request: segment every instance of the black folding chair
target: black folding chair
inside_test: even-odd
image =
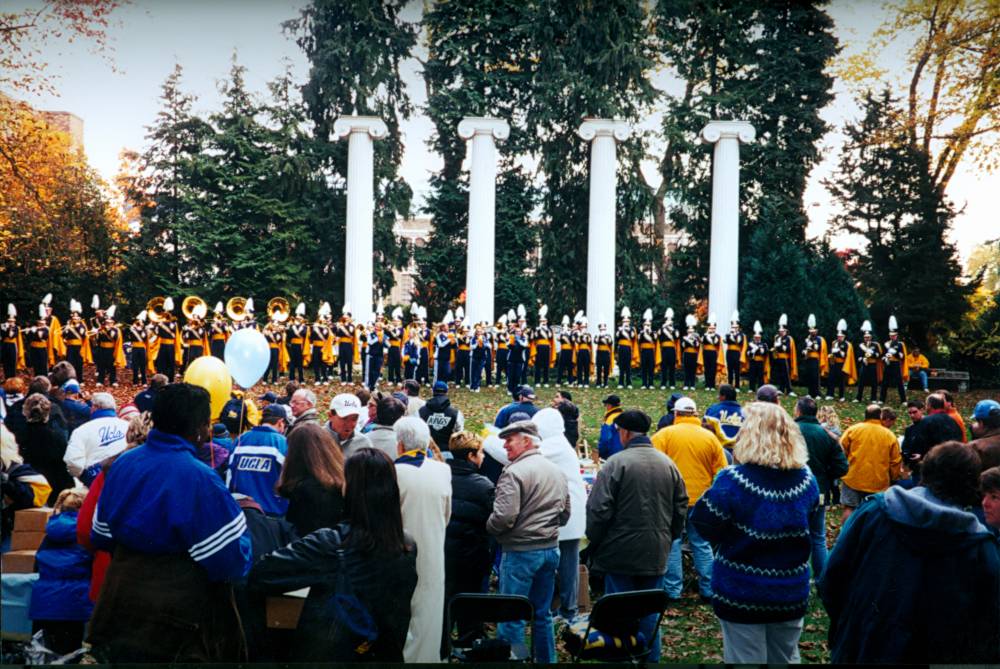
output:
[[[597,631],[605,635],[623,640],[620,655],[610,651],[603,653],[600,659],[611,661],[629,661],[635,663],[644,661],[650,654],[669,600],[666,592],[661,589],[644,590],[623,592],[604,595],[594,603],[590,613],[586,630],[579,644],[573,643],[571,649],[574,662],[579,662],[585,650],[591,631]],[[640,621],[648,615],[657,615],[653,636],[646,640],[642,647],[631,648],[623,641],[632,636],[637,637]]]
[[[514,595],[471,593],[459,593],[452,597],[448,606],[447,628],[452,657],[464,662],[482,662],[483,658],[477,657],[469,652],[470,648],[456,646],[460,640],[456,637],[454,628],[457,621],[469,623],[497,623],[523,621],[530,625],[534,618],[534,608],[526,596]],[[523,660],[530,662],[534,656],[535,639],[532,633],[530,642],[529,655]],[[506,662],[510,659],[506,657],[498,660]]]

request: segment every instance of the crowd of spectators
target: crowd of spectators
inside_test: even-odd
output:
[[[315,392],[289,383],[283,396],[235,394],[219,416],[212,416],[206,390],[154,376],[133,403],[119,408],[110,393],[83,397],[73,378],[64,379],[56,391],[47,377],[6,382],[2,439],[5,542],[17,508],[54,507],[37,557],[39,575],[29,614],[56,653],[70,653],[84,643],[99,662],[214,662],[277,659],[264,614],[266,597],[309,587],[288,659],[299,661],[437,662],[448,657],[451,636],[472,645],[488,633],[474,620],[447,621],[448,601],[461,592],[525,595],[533,605],[534,620],[502,622],[495,632],[514,657],[528,659],[525,622],[530,623],[535,662],[556,661],[556,629],[569,629],[578,621],[581,560],[608,594],[661,588],[671,603],[684,597],[683,553],[690,550],[699,597],[719,619],[726,663],[798,663],[799,642],[811,590],[815,586],[830,617],[829,642],[834,662],[988,662],[1000,660],[1000,548],[1000,403],[984,399],[970,417],[971,442],[951,397],[939,392],[907,405],[909,423],[901,440],[892,430],[898,417],[875,404],[865,408],[864,420],[842,430],[835,410],[803,396],[786,412],[778,389],[765,384],[743,405],[728,384],[703,412],[692,397],[672,394],[658,423],[612,394],[604,398],[595,458],[599,465],[589,493],[583,476],[579,409],[567,390],[541,405],[532,387],[520,386],[483,435],[470,433],[445,384],[435,384],[426,402],[412,385],[393,393],[362,390],[335,395],[322,415]],[[650,644],[649,662],[662,658],[655,614],[642,620],[635,633]],[[826,509],[839,502],[846,522],[831,550],[827,540]]]

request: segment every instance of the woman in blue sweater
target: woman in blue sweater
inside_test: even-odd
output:
[[[722,626],[725,663],[799,663],[798,643],[808,602],[810,583],[809,561],[810,553],[809,517],[819,503],[818,485],[806,465],[808,456],[803,436],[794,421],[779,405],[757,402],[748,405],[733,451],[736,464],[720,471],[711,487],[691,510],[689,520],[713,546],[715,554],[712,575],[713,606]]]

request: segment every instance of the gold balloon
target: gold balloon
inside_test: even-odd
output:
[[[232,387],[232,379],[226,364],[221,360],[212,356],[202,356],[194,360],[187,369],[184,375],[184,381],[193,385],[200,386],[210,393],[212,418],[213,422],[218,420],[225,405],[231,397]]]

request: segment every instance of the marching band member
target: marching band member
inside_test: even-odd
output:
[[[306,347],[309,360],[307,364],[311,363],[311,367],[314,375],[314,385],[328,384],[330,379],[328,370],[326,366],[326,360],[329,355],[331,330],[324,321],[324,316],[329,307],[325,301],[318,310],[316,319],[310,327],[308,333]],[[353,349],[353,342],[351,348]]]
[[[87,324],[81,317],[82,305],[74,299],[70,299],[70,319],[63,328],[63,341],[66,348],[66,358],[74,368],[77,380],[83,382],[84,363],[93,364],[93,358],[89,341],[90,332],[88,332]]]
[[[652,310],[647,308],[643,317],[643,327],[637,336],[641,377],[641,389],[652,389],[654,381],[658,350],[656,334],[652,331]]]
[[[353,364],[356,352],[357,327],[353,322],[349,304],[344,304],[340,321],[333,327],[333,332],[337,345],[337,357],[339,361],[339,374],[341,383],[353,385]]]
[[[882,366],[882,359],[883,353],[881,345],[873,339],[870,321],[866,320],[862,325],[863,338],[859,345],[858,361],[861,366],[855,402],[861,402],[865,387],[870,387],[870,403],[875,403],[877,388],[881,380],[883,371]]]
[[[771,348],[772,362],[771,368],[772,382],[781,392],[791,397],[797,397],[796,393],[793,392],[791,382],[798,379],[797,358],[795,340],[788,334],[787,325],[787,316],[783,313],[779,319],[779,328]]]
[[[534,366],[534,385],[549,387],[549,372],[554,362],[556,351],[554,333],[548,325],[547,317],[548,307],[543,304],[539,310],[539,324],[530,334],[530,343],[529,366]]]
[[[392,320],[391,324],[387,330],[388,339],[387,370],[387,375],[389,383],[394,384],[398,384],[402,382],[402,350],[404,334],[404,330],[402,326],[402,317],[403,313],[401,307],[396,307],[392,313]]]
[[[614,339],[607,331],[607,325],[601,321],[598,326],[599,332],[595,339],[596,347],[597,347],[595,360],[596,364],[595,375],[595,387],[607,388],[612,364],[612,355],[614,343]]]
[[[451,358],[453,342],[454,341],[449,330],[449,325],[454,319],[451,310],[446,313],[445,321],[440,324],[434,339],[435,351],[435,382],[440,381],[448,383],[451,377]]]
[[[289,380],[304,383],[304,376],[305,345],[309,327],[305,321],[306,306],[301,301],[296,307],[294,319],[288,329],[287,349],[289,354]]]
[[[508,321],[513,322],[514,317],[512,312],[508,314],[502,314],[498,320],[496,325],[494,334],[496,341],[495,381],[495,385],[501,386],[503,382],[503,377],[507,374],[509,334],[507,328]]]
[[[47,293],[43,299],[42,304],[44,308],[44,314],[45,324],[48,329],[49,342],[48,343],[48,366],[54,366],[56,362],[57,357],[65,357],[66,353],[65,345],[62,338],[62,327],[58,317],[55,316],[51,305],[52,299],[52,293]]]
[[[808,334],[804,342],[803,351],[803,380],[807,388],[808,395],[815,400],[820,398],[820,378],[828,373],[828,355],[826,339],[818,334],[815,315],[810,313],[807,321],[808,329]]]
[[[11,302],[8,306],[8,314],[7,321],[0,326],[0,356],[3,366],[5,379],[13,378],[17,374],[17,370],[25,368],[25,352],[21,328],[17,324],[17,309]]]
[[[367,346],[367,385],[370,390],[374,390],[379,380],[381,373],[385,355],[388,347],[389,339],[380,320],[377,319],[372,329],[368,334],[366,338]]]
[[[697,319],[693,314],[688,314],[685,320],[687,331],[681,342],[682,352],[682,363],[684,374],[684,390],[695,390],[698,368],[702,361],[701,350],[701,338],[696,331]]]
[[[853,346],[846,338],[847,325],[845,319],[839,319],[837,326],[837,336],[830,346],[828,354],[828,367],[829,371],[827,385],[826,400],[834,400],[835,390],[839,390],[839,401],[845,401],[845,395],[846,385],[855,383],[858,376]]]
[[[901,404],[905,406],[906,402],[906,392],[905,385],[909,379],[909,372],[907,360],[907,349],[905,345],[898,337],[898,327],[896,317],[892,314],[889,319],[889,340],[885,342],[884,347],[883,361],[885,365],[880,394],[880,401],[884,404],[890,384],[896,388],[899,394]]]
[[[724,357],[719,357],[722,350],[722,340],[717,331],[717,322],[715,313],[711,313],[709,317],[706,332],[702,339],[702,362],[705,384],[705,389],[716,389],[719,367],[725,363]]]
[[[265,380],[270,378],[270,384],[278,384],[279,374],[287,369],[287,350],[285,346],[286,332],[284,326],[279,322],[273,319],[263,328],[263,333],[268,343],[269,351],[269,364],[264,376]]]
[[[167,376],[169,384],[173,382],[177,365],[182,362],[182,348],[176,320],[172,316],[174,305],[171,297],[167,297],[163,304],[164,318],[154,325],[151,340],[150,354],[153,358],[156,372]]]
[[[511,328],[508,346],[508,360],[507,364],[508,374],[507,388],[512,395],[516,392],[517,388],[525,383],[527,373],[525,367],[525,363],[530,345],[527,335],[523,333],[519,325]]]
[[[132,383],[145,385],[147,381],[147,369],[149,362],[147,354],[149,334],[145,321],[147,316],[146,311],[144,310],[137,314],[131,326],[122,333],[124,341],[130,344],[131,355]]]
[[[657,340],[659,349],[660,365],[660,389],[676,388],[676,370],[681,358],[680,349],[680,336],[678,330],[674,327],[673,320],[674,312],[672,308],[668,308],[665,313],[665,321],[657,333]]]
[[[94,350],[95,363],[97,368],[97,386],[101,387],[106,380],[111,386],[118,387],[117,378],[117,366],[125,367],[125,360],[122,333],[114,321],[115,305],[111,305],[105,312],[105,320],[101,327],[96,334],[96,346]]]
[[[480,386],[482,382],[482,376],[485,365],[490,356],[490,341],[488,336],[482,323],[478,323],[471,337],[471,366],[470,389],[474,392],[480,392]]]
[[[638,357],[636,336],[637,332],[630,326],[630,311],[628,307],[623,307],[621,313],[621,324],[615,333],[616,359],[618,367],[618,387],[631,387],[632,383],[631,375],[633,359]]]
[[[557,339],[558,351],[556,358],[557,362],[557,378],[556,387],[562,387],[563,377],[566,376],[568,385],[573,385],[574,381],[575,354],[574,347],[574,333],[570,326],[570,320],[568,315],[564,315],[562,319],[558,337]]]
[[[747,338],[741,330],[738,311],[734,311],[731,320],[731,330],[724,336],[725,354],[725,360],[727,372],[727,382],[735,388],[736,392],[740,392],[741,378],[741,372],[747,367]]]
[[[211,355],[221,360],[225,358],[225,346],[232,329],[223,316],[224,312],[223,304],[220,300],[216,305],[214,311],[213,318],[208,327],[209,348]]]
[[[29,363],[35,376],[48,375],[51,346],[50,329],[46,324],[46,314],[45,305],[39,305],[39,317],[34,327],[24,329],[24,336],[27,341]]]
[[[578,323],[578,329],[575,340],[576,358],[576,378],[578,387],[589,388],[595,358],[593,352],[594,336],[587,330],[587,318],[580,311]]]
[[[769,383],[770,359],[768,344],[762,340],[762,328],[759,320],[754,322],[753,331],[753,337],[747,346],[749,391],[754,394],[760,386]]]

